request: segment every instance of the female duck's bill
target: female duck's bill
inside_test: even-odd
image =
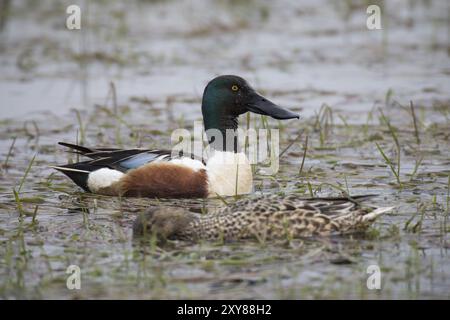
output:
[[[213,154],[205,160],[189,154],[173,155],[171,150],[160,150],[92,148],[65,143],[59,143],[69,148],[73,152],[92,159],[83,162],[53,167],[66,175],[86,191],[104,195],[170,198],[180,198],[222,196],[250,193],[252,189],[252,171],[245,154],[240,152],[235,145],[235,136],[227,141],[227,131],[237,131],[239,115],[249,112],[270,116],[277,119],[286,119],[299,118],[299,115],[277,105],[260,95],[241,77],[229,75],[217,77],[209,82],[204,91],[202,102],[202,111],[205,128]],[[221,132],[222,142],[215,141],[210,130]],[[232,159],[234,163],[223,165],[220,159]]]

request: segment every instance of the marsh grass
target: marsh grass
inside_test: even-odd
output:
[[[117,96],[116,87],[113,81],[111,81],[110,84],[110,91],[111,95],[112,103],[114,114],[118,115],[118,109]],[[107,102],[105,102],[105,105],[107,105]]]
[[[348,176],[344,175],[345,186],[347,195],[350,195],[350,193],[348,185],[347,177]]]
[[[39,127],[36,121],[34,120],[30,120],[32,121],[24,121],[23,126],[23,130],[25,134],[28,138],[29,140],[34,139],[34,144],[31,148],[37,151],[39,149],[40,131]],[[30,127],[29,129],[30,125],[31,123],[31,129]]]
[[[356,200],[352,198],[348,190],[348,187],[345,189],[338,185],[327,182],[323,182],[318,185],[317,189],[321,191],[322,187],[327,186],[340,192],[341,192],[342,196],[346,197],[351,200],[357,202]],[[345,183],[347,183],[346,181]]]
[[[415,160],[415,165],[413,170],[410,175],[410,180],[408,181],[412,182],[418,171],[418,170],[424,159],[424,156],[422,155],[420,155],[418,159],[417,157]]]
[[[13,137],[13,139],[8,151],[6,158],[3,165],[3,167],[6,171],[8,168],[9,160],[11,156],[14,149],[14,147],[16,140],[17,137]]]
[[[250,112],[247,112],[246,117],[246,125],[247,133],[250,128],[250,124],[251,118]],[[249,138],[247,134],[245,138],[244,149],[246,154],[247,154],[249,146]]]
[[[447,217],[450,211],[450,174],[448,177],[447,190],[446,205]]]
[[[225,198],[220,195],[217,193],[216,192],[216,197],[226,206],[228,206],[228,203]]]
[[[27,177],[33,165],[36,158],[36,155],[34,155],[30,161],[21,180],[18,188],[17,192],[20,193]]]
[[[303,136],[304,130],[301,130],[299,134],[287,145],[279,155],[279,158],[281,158],[295,143]]]
[[[308,181],[307,180],[307,185],[309,193],[311,198],[314,198],[314,194],[311,183]]]
[[[108,114],[113,116],[116,120],[115,131],[115,138],[116,142],[119,146],[123,146],[123,144],[121,134],[121,124],[123,124],[130,129],[131,133],[132,131],[133,133],[132,126],[128,125],[119,114],[119,109],[117,101],[117,95],[115,83],[111,81],[109,85],[110,88],[106,99],[104,111],[109,110],[107,106],[108,106],[108,102],[109,96],[111,96],[112,108],[112,112],[107,112]]]
[[[308,134],[305,139],[304,146],[304,150],[300,167],[298,175],[301,176],[303,171],[305,161],[308,148]]]
[[[425,215],[426,207],[424,206],[423,205],[420,209],[420,216],[418,220],[414,226],[412,228],[412,232],[417,233],[422,231],[422,228]]]
[[[369,125],[372,121],[373,119],[373,107],[367,114],[366,120],[362,127],[364,137],[368,138],[369,129]]]
[[[118,113],[117,114],[113,111],[115,110],[110,110],[108,107],[104,106],[97,105],[97,108],[102,111],[110,117],[116,120],[117,121],[115,127],[114,125],[115,131],[115,140],[117,145],[121,147],[125,146],[124,145],[121,131],[120,126],[123,125],[132,133],[132,137],[134,138],[134,144],[137,144],[137,140],[139,139],[139,132],[129,123],[123,118],[123,116]]]
[[[32,215],[32,223],[33,225],[36,224],[37,221],[36,218],[39,208],[39,205],[36,205]]]
[[[17,209],[19,213],[20,216],[22,216],[25,212],[22,205],[19,194],[16,190],[17,189],[13,188],[13,193],[15,201],[17,205]]]
[[[395,168],[394,165],[387,155],[385,153],[378,143],[375,143],[378,150],[385,161],[388,165],[395,177],[400,188],[402,187],[402,184],[400,180],[399,173]]]
[[[235,198],[237,198],[238,194],[238,190],[239,178],[238,180],[239,174],[239,163],[237,163],[236,166],[235,184]]]
[[[418,128],[417,120],[413,103],[414,102],[410,101],[410,107],[412,119],[413,119],[414,133],[416,140],[417,145],[420,145],[421,143],[420,136]]]
[[[293,241],[293,237],[292,232],[291,233],[289,226],[290,228],[290,223],[288,219],[284,217],[282,223],[285,236],[286,244],[287,245],[288,245]]]
[[[388,158],[386,154],[377,142],[376,144],[377,148],[384,159],[390,168],[395,177],[400,188],[404,188],[400,178],[401,158],[401,149],[399,141],[395,129],[391,124],[388,118],[386,117],[381,109],[379,109],[380,113],[380,121],[386,125],[391,135],[393,140],[396,147],[396,169],[393,162]]]
[[[420,204],[417,204],[417,209],[415,213],[405,222],[403,230],[406,231],[410,231],[414,233],[415,233],[421,230],[423,220],[425,213],[426,207],[427,206],[422,203],[418,203]],[[420,215],[419,219],[415,224],[411,226],[412,222],[416,219],[416,217]]]
[[[271,154],[272,150],[270,143],[271,139],[271,133],[269,129],[269,126],[267,116],[261,115],[260,118],[261,123],[261,127],[267,132],[267,143],[266,147],[268,151],[268,154]]]
[[[417,175],[418,171],[424,160],[425,156],[421,149],[421,141],[418,123],[419,122],[417,118],[413,102],[410,100],[409,111],[412,119],[412,123],[414,130],[414,137],[417,148],[414,149],[415,154],[414,165],[412,172],[405,175],[409,175],[409,182],[402,181],[400,173],[401,161],[401,148],[397,132],[397,129],[392,126],[390,120],[386,117],[381,109],[379,109],[380,113],[380,122],[387,126],[389,132],[394,142],[396,155],[396,162],[394,163],[387,155],[385,151],[378,143],[375,143],[378,150],[394,175],[397,181],[397,183],[400,189],[404,188],[406,185],[410,186],[414,186],[413,181]]]
[[[79,127],[76,131],[75,142],[76,145],[80,145]],[[78,153],[76,153],[75,160],[76,158],[76,162],[80,162],[80,154]],[[68,163],[70,164],[72,163],[72,159],[69,155]],[[72,154],[68,152],[68,155]]]
[[[85,142],[86,137],[85,128],[83,124],[83,121],[79,110],[78,109],[74,109],[74,113],[75,112],[78,124],[77,145],[78,144],[83,145]]]
[[[449,231],[447,227],[448,223],[448,219],[450,211],[450,174],[448,177],[447,186],[446,205],[444,215],[443,227],[441,229],[441,233],[442,237],[448,233]]]
[[[333,112],[332,108],[328,105],[324,103],[321,107],[318,113],[316,113],[315,122],[313,128],[319,132],[320,147],[323,147],[331,132],[334,126],[334,119]]]

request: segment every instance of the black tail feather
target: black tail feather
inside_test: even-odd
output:
[[[78,151],[78,153],[83,155],[84,154],[93,152],[95,150],[90,149],[90,148],[78,145],[68,143],[64,142],[58,142],[58,144],[71,149],[74,150]]]
[[[52,168],[59,171],[63,173],[68,177],[76,184],[88,192],[91,192],[87,184],[89,175],[89,173],[100,168],[90,165],[88,162],[82,162],[78,163],[70,164],[59,166],[52,166]]]

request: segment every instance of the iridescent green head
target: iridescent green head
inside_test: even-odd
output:
[[[204,91],[202,103],[202,111],[205,129],[209,138],[208,130],[213,129],[220,131],[224,134],[227,129],[237,130],[238,124],[238,116],[249,111],[258,114],[267,115],[273,118],[282,120],[295,118],[299,118],[298,114],[290,111],[275,104],[259,94],[241,77],[232,75],[223,75],[215,78],[209,82]]]

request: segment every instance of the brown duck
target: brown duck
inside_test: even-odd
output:
[[[133,227],[134,236],[155,235],[157,239],[182,240],[196,241],[201,240],[219,240],[230,241],[252,239],[263,241],[277,239],[289,239],[302,237],[321,236],[350,233],[364,230],[381,215],[393,209],[393,207],[376,208],[372,207],[362,207],[360,201],[372,196],[360,196],[349,198],[304,198],[299,195],[292,194],[287,196],[268,195],[253,199],[240,200],[229,206],[208,214],[202,214],[194,213],[184,209],[167,207],[163,208],[152,208],[136,218]]]

